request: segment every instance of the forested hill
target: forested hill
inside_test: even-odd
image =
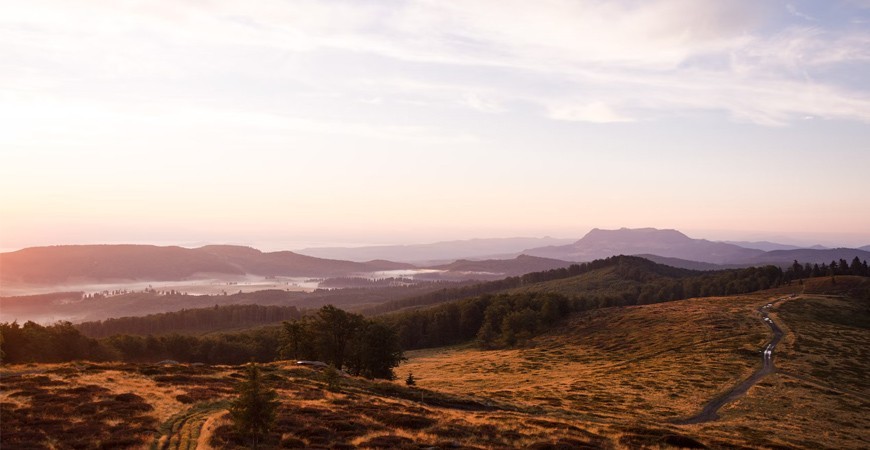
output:
[[[475,339],[483,346],[510,346],[543,332],[571,313],[605,307],[655,303],[694,297],[741,294],[774,287],[784,281],[783,269],[774,266],[706,272],[678,269],[654,263],[639,257],[619,256],[586,264],[575,265],[563,270],[550,271],[502,280],[500,285],[489,283],[478,286],[479,290],[491,289],[476,296],[423,309],[396,312],[381,318],[397,328],[404,348],[410,349],[451,345]],[[405,300],[406,307],[421,306],[424,302],[414,305]]]
[[[609,267],[617,267],[617,276],[624,275],[641,281],[661,277],[681,278],[700,274],[705,272],[677,268],[655,263],[640,257],[619,255],[586,263],[574,264],[567,267],[525,274],[520,276],[509,277],[499,280],[455,288],[446,288],[423,295],[391,301],[361,310],[364,315],[378,315],[410,308],[418,308],[484,294],[490,294],[550,281],[567,279]]]

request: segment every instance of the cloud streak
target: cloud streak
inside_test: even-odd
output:
[[[837,30],[793,24],[770,29],[766,22],[774,12],[751,1],[660,0],[645,2],[563,1],[483,1],[441,2],[422,0],[393,3],[296,1],[291,2],[117,3],[24,2],[14,6],[0,21],[4,44],[0,44],[6,75],[1,75],[4,86],[40,85],[55,88],[59,96],[94,87],[83,85],[99,81],[120,90],[134,82],[170,84],[264,81],[284,90],[281,82],[292,78],[304,88],[330,89],[345,97],[370,98],[371,79],[408,79],[405,85],[376,93],[382,98],[402,97],[406,103],[433,104],[432,83],[443,86],[433,103],[446,102],[486,114],[502,113],[519,103],[537,105],[543,116],[559,120],[599,122],[650,120],[679,113],[720,111],[726,116],[763,125],[783,125],[805,116],[870,122],[870,97],[867,85],[843,85],[834,74],[870,64],[870,32],[863,29]],[[263,67],[257,53],[269,58],[307,58],[319,61],[307,71],[290,64]],[[492,83],[492,79],[523,78],[522,84]],[[362,66],[351,71],[341,76],[346,60]],[[787,5],[789,16],[801,16],[793,5]],[[564,87],[558,92],[548,91],[548,83]],[[456,72],[472,74],[459,80],[451,74]],[[322,80],[323,71],[336,71]]]

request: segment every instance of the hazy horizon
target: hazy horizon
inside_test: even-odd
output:
[[[443,237],[420,235],[393,240],[386,236],[367,241],[363,240],[343,239],[340,235],[331,238],[293,239],[271,239],[267,237],[255,237],[228,239],[198,240],[194,239],[160,240],[134,239],[65,241],[49,242],[10,248],[0,247],[0,252],[9,252],[32,247],[60,245],[116,245],[123,244],[169,246],[178,246],[186,248],[194,248],[210,245],[228,245],[249,246],[265,252],[276,251],[297,251],[309,248],[348,247],[346,248],[380,246],[434,244],[432,243],[481,239],[548,238],[568,240],[578,240],[594,228],[607,229],[603,227],[588,227],[574,235],[550,233],[532,235],[497,235],[493,236],[475,235],[467,236],[459,235]],[[843,247],[854,248],[870,245],[870,238],[862,240],[865,236],[859,234],[828,238],[823,234],[812,233],[793,235],[782,233],[735,232],[718,230],[699,230],[689,231],[677,229],[691,238],[727,242],[755,242],[766,241],[780,244],[807,247],[818,245],[833,248]]]
[[[579,240],[590,228],[670,228],[711,240],[769,240],[788,244],[856,247],[870,244],[870,78],[870,8],[865,1],[657,1],[437,2],[410,0],[392,3],[294,0],[286,3],[76,3],[46,0],[0,6],[0,214],[0,249],[75,243],[240,243],[267,250],[292,250],[314,245],[409,244],[475,238],[548,235]]]

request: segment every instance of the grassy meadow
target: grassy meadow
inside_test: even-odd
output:
[[[826,278],[751,295],[683,300],[662,304],[604,309],[576,315],[565,326],[533,340],[524,348],[483,351],[470,345],[408,352],[409,360],[398,369],[400,374],[413,373],[419,386],[455,393],[469,392],[545,415],[601,426],[617,447],[631,448],[662,445],[661,434],[687,434],[708,447],[791,448],[866,448],[870,443],[868,384],[866,375],[870,370],[867,300],[820,294],[805,294],[778,304],[770,315],[787,333],[776,354],[777,373],[764,378],[744,396],[719,410],[720,420],[691,426],[671,424],[700,410],[703,405],[752,374],[760,365],[760,350],[772,335],[761,321],[756,308],[799,291],[830,292],[831,280]],[[840,285],[867,282],[840,276]]]

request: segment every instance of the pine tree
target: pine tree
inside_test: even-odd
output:
[[[253,362],[247,366],[247,377],[238,387],[239,396],[232,404],[230,408],[230,414],[236,428],[242,435],[251,440],[252,447],[256,448],[261,438],[268,433],[275,420],[276,410],[279,404],[277,400],[277,393],[263,384],[261,373],[259,369]]]
[[[325,368],[323,373],[324,379],[327,384],[327,390],[334,392],[341,392],[341,375],[335,367],[330,365]]]
[[[416,381],[412,373],[410,371],[405,381],[406,385],[409,386],[414,386],[416,385]]]

